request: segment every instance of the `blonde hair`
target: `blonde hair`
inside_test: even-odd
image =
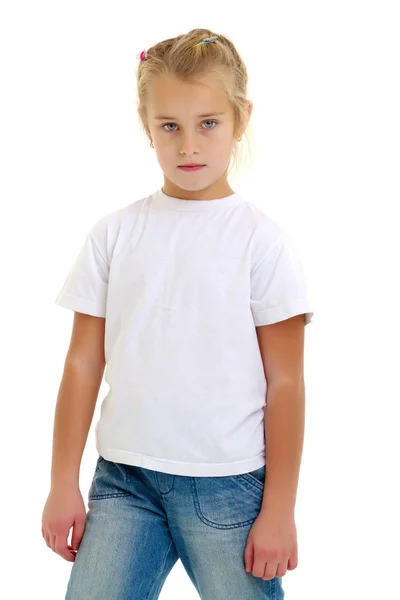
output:
[[[173,76],[183,80],[194,81],[208,75],[215,75],[222,85],[234,111],[234,140],[232,148],[233,163],[237,165],[238,148],[237,135],[239,131],[244,135],[243,130],[249,116],[247,101],[247,93],[248,75],[246,67],[234,44],[226,37],[207,29],[198,28],[173,38],[164,40],[146,50],[144,59],[139,64],[137,74],[137,90],[138,104],[137,108],[140,119],[140,123],[146,132],[145,124],[147,120],[146,106],[149,85],[153,78],[160,76]],[[197,45],[201,40],[216,36],[215,42]]]

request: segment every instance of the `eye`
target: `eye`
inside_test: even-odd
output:
[[[173,123],[166,123],[168,124],[162,125],[163,130],[167,125],[176,125]],[[172,131],[170,130],[165,130],[168,131]]]
[[[166,131],[176,131],[172,129],[164,129],[169,125],[177,125],[174,123],[167,123],[163,125],[162,124],[162,128]],[[202,123],[214,123],[216,126],[217,122],[218,121],[213,120],[207,120]],[[204,129],[212,129],[215,127],[207,127]]]
[[[208,121],[204,121],[204,123],[213,123],[217,124],[217,122],[213,120],[206,120]],[[207,129],[211,129],[215,127],[209,127],[211,128],[205,128]]]

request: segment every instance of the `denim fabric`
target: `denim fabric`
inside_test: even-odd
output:
[[[283,600],[282,576],[266,581],[245,571],[244,554],[249,531],[260,511],[264,486],[265,466],[247,473],[230,476],[204,477],[173,475],[140,467],[108,461],[99,456],[88,496],[88,510],[84,534],[71,570],[65,600],[156,600],[169,573],[179,558],[202,600]]]

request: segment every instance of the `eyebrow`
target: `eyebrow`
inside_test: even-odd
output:
[[[211,113],[199,115],[198,114],[197,118],[204,118],[218,115],[222,115],[226,113],[224,112],[213,112],[215,113]],[[158,116],[153,117],[157,120],[179,120],[175,117],[159,116]]]

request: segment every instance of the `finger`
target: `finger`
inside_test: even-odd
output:
[[[244,556],[245,568],[247,572],[251,572],[252,571],[254,556],[254,548],[253,544],[251,540],[248,540],[245,551]]]
[[[78,550],[84,533],[86,519],[85,519],[81,521],[76,520],[73,527],[73,531],[71,541],[71,545],[73,549]]]
[[[286,574],[287,570],[288,561],[283,562],[281,561],[278,566],[276,574],[277,577],[282,577]]]
[[[55,544],[55,552],[59,555],[66,560],[70,562],[74,559],[74,555],[72,553],[68,548],[67,543],[67,539],[60,535],[56,537]]]
[[[279,563],[280,562],[274,561],[267,561],[266,565],[262,579],[266,580],[270,580],[276,577],[277,567],[278,569]]]
[[[261,555],[261,553],[259,553],[255,552],[253,568],[252,569],[252,574],[256,577],[264,578],[263,577],[268,564],[265,560]]]
[[[47,541],[47,536],[43,526],[42,524],[42,536],[46,542],[46,543],[48,546]]]
[[[296,546],[292,552],[288,562],[288,570],[294,570],[298,565],[298,551],[297,544]]]
[[[44,533],[44,537],[46,544],[49,548],[51,548],[50,543],[49,535],[46,531],[42,532]]]

